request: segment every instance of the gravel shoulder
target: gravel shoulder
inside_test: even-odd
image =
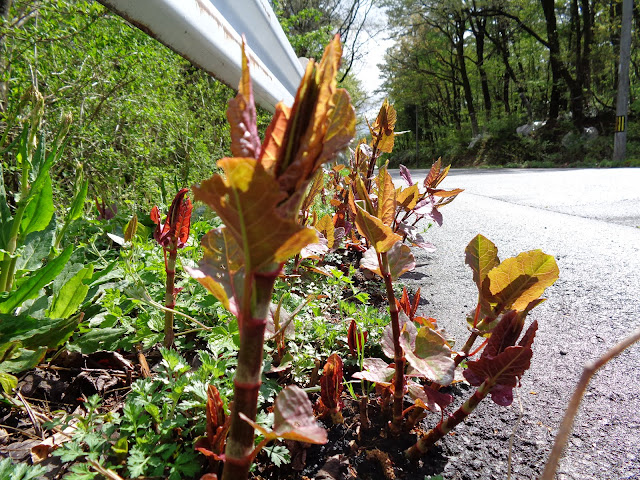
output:
[[[435,317],[459,343],[467,338],[464,316],[475,304],[476,296],[470,270],[464,263],[464,248],[477,233],[481,233],[498,245],[500,259],[538,248],[555,257],[560,269],[560,280],[546,292],[547,301],[532,312],[531,317],[539,321],[540,327],[535,343],[531,369],[525,374],[520,391],[523,413],[513,441],[512,479],[534,479],[541,471],[570,396],[586,362],[596,358],[640,325],[640,227],[640,170],[619,169],[615,170],[566,170],[474,172],[454,171],[442,186],[468,189],[443,210],[444,225],[429,230],[425,236],[439,248],[433,255],[415,251],[418,268],[402,278],[414,288],[421,287],[424,300],[421,313]],[[635,345],[610,363],[595,376],[586,394],[558,475],[561,480],[596,479],[640,479],[640,345]],[[444,471],[445,479],[507,478],[507,451],[509,439],[520,414],[517,400],[511,407],[500,407],[489,402],[482,403],[476,415],[458,429],[456,435],[444,442],[442,454],[448,458]],[[415,180],[425,176],[413,172]]]

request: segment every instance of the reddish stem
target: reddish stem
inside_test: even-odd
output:
[[[393,427],[399,427],[402,421],[403,415],[403,406],[405,379],[404,378],[405,362],[404,353],[400,344],[400,335],[399,318],[388,261],[387,253],[380,253],[378,260],[382,271],[385,284],[390,313],[393,338],[394,352],[395,374],[393,382],[394,387],[393,418]]]
[[[175,267],[177,256],[177,251],[174,246],[171,246],[164,250],[165,260],[166,279],[165,302],[165,307],[172,310],[175,308],[176,297],[175,292]],[[174,315],[173,311],[165,310],[165,316],[164,335],[165,333],[164,343],[165,347],[170,348],[174,347]],[[169,255],[167,258],[167,251],[169,251]]]
[[[253,458],[254,444],[254,428],[238,416],[240,412],[255,422],[257,411],[258,394],[261,383],[261,377],[263,358],[264,336],[273,287],[279,271],[272,275],[266,275],[254,274],[254,280],[249,290],[243,293],[254,299],[251,303],[245,302],[242,310],[239,314],[238,323],[240,327],[240,347],[238,357],[238,364],[234,379],[234,400],[231,416],[231,424],[225,452],[225,463],[222,480],[238,480],[247,479]]]
[[[412,460],[416,460],[425,453],[438,441],[465,419],[487,395],[491,389],[493,385],[485,381],[480,386],[472,396],[457,410],[445,420],[440,422],[426,435],[420,438],[417,443],[405,451],[405,455]]]

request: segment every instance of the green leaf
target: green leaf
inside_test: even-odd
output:
[[[0,386],[5,393],[10,395],[12,393],[13,389],[17,387],[18,379],[14,376],[8,373],[0,371]]]
[[[69,349],[73,351],[79,351],[82,353],[91,353],[100,350],[114,350],[127,332],[125,328],[120,327],[118,328],[101,328],[89,331],[72,342],[70,342]]]
[[[88,180],[85,180],[76,194],[67,216],[67,221],[72,221],[76,220],[82,216],[84,208],[84,205],[88,191]]]
[[[47,351],[47,347],[41,347],[34,350],[26,349],[20,349],[16,356],[1,363],[0,366],[0,371],[7,373],[17,373],[32,369],[42,361]]]
[[[78,319],[64,319],[36,318],[22,314],[18,316],[14,316],[6,314],[0,314],[0,345],[11,342],[20,341],[25,348],[36,348],[42,346],[53,349],[58,347],[68,338],[78,325]]]
[[[35,297],[41,289],[54,279],[62,270],[71,256],[73,246],[70,245],[57,257],[50,262],[45,266],[30,276],[26,281],[22,283],[18,289],[10,294],[7,300],[0,304],[0,313],[8,313],[13,311],[26,300]]]
[[[50,310],[49,315],[54,318],[67,318],[72,315],[83,302],[89,289],[89,285],[85,283],[93,276],[93,264],[77,272],[66,284],[65,284],[54,298]]]
[[[55,215],[53,215],[49,224],[44,230],[33,232],[26,237],[24,244],[20,251],[20,255],[16,261],[16,270],[20,270],[33,271],[39,269],[42,265],[43,260],[47,258],[51,250],[55,238],[56,220]]]
[[[376,180],[377,186],[377,193],[378,197],[376,217],[382,221],[386,225],[391,226],[395,220],[396,206],[396,192],[391,175],[388,172],[386,166],[383,166],[380,170]]]
[[[53,195],[51,178],[47,175],[43,181],[42,187],[32,195],[29,195],[30,200],[25,210],[20,226],[20,234],[23,238],[30,233],[43,230],[48,226],[54,213]]]
[[[483,283],[489,272],[500,263],[497,253],[498,249],[492,242],[482,235],[478,234],[468,245],[465,250],[465,262],[473,270],[473,279],[477,286],[479,292],[482,293],[483,287]]]
[[[535,250],[524,252],[515,257],[504,260],[501,264],[486,274],[490,282],[489,286],[491,294],[495,297],[504,310],[511,308],[520,311],[526,310],[530,304],[539,298],[547,287],[551,285],[558,279],[559,271],[555,260],[552,256],[545,254],[540,250]]]

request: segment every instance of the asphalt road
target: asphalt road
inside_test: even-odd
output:
[[[436,318],[461,345],[468,335],[464,322],[465,314],[474,307],[477,296],[470,269],[464,264],[464,248],[478,232],[497,244],[501,260],[537,248],[556,257],[561,277],[546,293],[547,301],[531,313],[540,325],[534,348],[532,366],[523,379],[521,393],[524,412],[514,443],[514,478],[534,478],[527,464],[545,458],[583,365],[596,358],[640,325],[640,169],[546,170],[507,170],[453,170],[441,187],[466,189],[453,203],[443,208],[444,223],[442,227],[433,226],[424,236],[438,247],[436,253],[415,252],[417,269],[401,277],[406,283],[422,288],[422,313]],[[561,480],[604,479],[640,479],[640,345],[635,345],[611,362],[593,379],[584,400],[558,476]],[[479,467],[477,478],[506,478],[504,461]],[[483,406],[484,412],[499,410],[507,426],[516,422],[519,408],[513,407]],[[465,449],[458,460],[474,461],[474,449]],[[452,465],[446,478],[466,478]],[[422,181],[428,171],[414,171],[413,181]],[[525,458],[532,448],[539,453],[539,459]],[[502,439],[491,448],[505,448]],[[401,181],[397,171],[392,171],[395,180]],[[517,445],[527,443],[528,450]]]

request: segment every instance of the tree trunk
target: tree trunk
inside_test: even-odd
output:
[[[479,134],[479,131],[470,82],[468,76],[464,54],[464,47],[465,21],[460,15],[456,19],[456,39],[455,46],[457,59],[466,103],[471,123],[472,136],[475,137]]]
[[[561,76],[561,69],[559,56],[560,52],[555,11],[555,4],[554,0],[540,0],[545,18],[551,69],[552,75],[552,87],[549,102],[549,111],[548,115],[550,120],[556,120],[559,115],[559,109],[561,93],[560,88]]]

